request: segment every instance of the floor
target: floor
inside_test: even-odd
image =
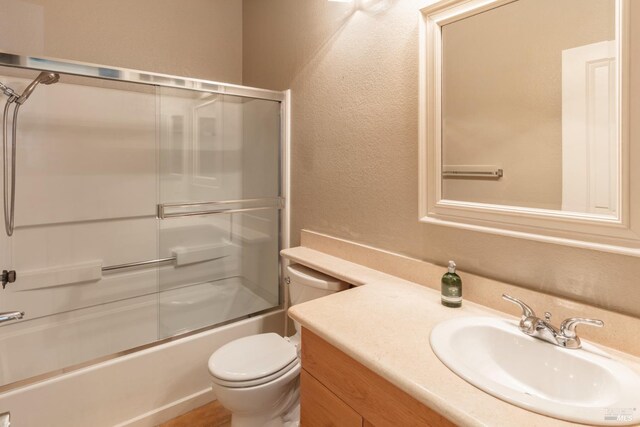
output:
[[[195,409],[187,413],[166,422],[157,427],[230,427],[231,423],[231,413],[220,405],[218,401],[213,401],[213,402]]]

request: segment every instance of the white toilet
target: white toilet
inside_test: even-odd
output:
[[[299,375],[301,367],[299,358],[300,326],[296,321],[296,334],[288,339],[273,333],[260,334],[237,339],[223,346],[213,353],[208,362],[209,371],[213,378],[213,391],[222,405],[232,412],[232,427],[268,427],[297,426],[299,421]],[[289,278],[290,306],[347,289],[349,285],[326,275],[298,264],[286,267]]]

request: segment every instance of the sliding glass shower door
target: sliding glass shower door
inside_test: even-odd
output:
[[[30,381],[160,342],[167,338],[251,316],[280,306],[279,263],[282,218],[281,127],[282,93],[106,67],[0,54],[0,81],[20,92],[39,73],[28,66],[47,67],[61,75],[59,83],[39,88],[21,108],[18,126],[15,230],[12,237],[0,234],[0,270],[16,270],[17,280],[0,291],[0,312],[25,311],[24,319],[0,321],[0,389],[7,390],[25,380]]]
[[[0,312],[19,310],[25,312],[23,320],[0,322],[0,385],[68,367],[154,341],[158,338],[157,325],[158,276],[154,266],[110,269],[115,266],[158,258],[158,243],[156,146],[157,111],[155,86],[104,81],[91,78],[62,75],[59,83],[39,88],[20,109],[17,138],[15,231],[9,239],[2,230],[1,240],[7,251],[1,259],[3,269],[16,270],[17,280],[0,290]],[[37,72],[4,68],[0,72],[0,80],[17,89],[24,88]]]
[[[172,88],[160,88],[160,178],[159,182],[160,258],[175,258],[174,264],[160,268],[159,330],[162,338],[226,321],[274,307],[279,304],[278,273],[280,190],[280,102]]]

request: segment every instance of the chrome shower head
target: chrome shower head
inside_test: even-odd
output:
[[[22,94],[16,101],[18,104],[22,105],[28,98],[34,90],[38,84],[42,84],[49,85],[58,82],[60,77],[59,74],[50,72],[41,72],[35,80],[31,83],[27,87]]]

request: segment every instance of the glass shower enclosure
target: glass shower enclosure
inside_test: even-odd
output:
[[[17,280],[0,290],[0,312],[24,311],[24,318],[0,323],[0,388],[6,390],[21,383],[96,361],[282,307],[279,254],[285,240],[285,149],[286,105],[284,93],[131,70],[0,53],[0,83],[22,90],[41,69],[60,73],[60,82],[37,89],[21,108],[17,129],[15,230],[12,236],[0,236],[0,270],[16,271]]]

